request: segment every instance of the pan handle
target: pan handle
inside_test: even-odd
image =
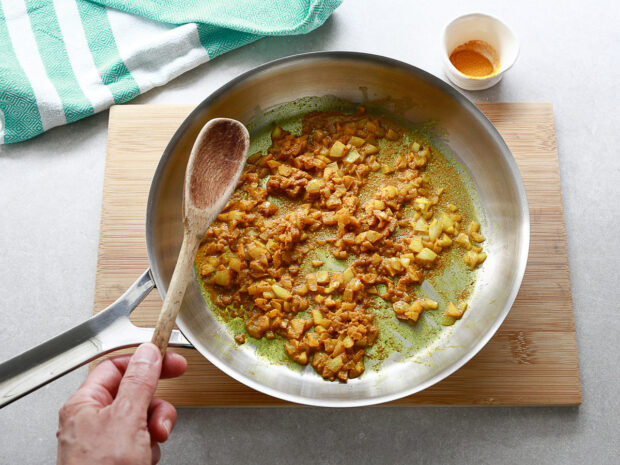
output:
[[[153,329],[139,328],[132,324],[129,318],[130,314],[155,286],[150,270],[146,270],[120,298],[104,310],[83,323],[5,362],[0,365],[0,408],[1,408],[69,372],[104,354],[120,348],[135,346],[151,340]],[[171,337],[170,346],[181,347],[192,347],[179,331],[174,331]]]

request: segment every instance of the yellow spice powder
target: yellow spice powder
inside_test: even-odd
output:
[[[475,40],[461,45],[453,50],[450,56],[450,61],[460,72],[471,77],[478,78],[486,77],[495,73],[499,68],[499,60],[497,56],[497,52],[487,43],[483,41]]]

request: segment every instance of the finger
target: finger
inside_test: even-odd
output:
[[[163,362],[162,368],[162,372],[160,378],[174,378],[182,375],[186,371],[187,367],[187,361],[182,355],[172,352],[167,351],[165,355]]]
[[[154,465],[158,463],[161,457],[161,451],[159,446],[157,443],[153,443],[151,446],[152,459],[151,463]]]
[[[149,407],[149,417],[148,428],[152,440],[161,443],[167,440],[177,420],[177,413],[175,407],[167,401],[157,398],[153,398]]]
[[[163,362],[161,376],[160,374],[160,379],[171,378],[177,377],[183,374],[187,367],[187,361],[182,355],[172,352],[166,352]],[[126,355],[122,356],[119,356],[107,359],[113,362],[120,372],[124,374],[131,359],[131,355]]]
[[[70,401],[88,402],[90,401],[100,406],[105,406],[110,404],[113,400],[124,372],[116,365],[112,359],[106,359],[94,368]]]
[[[115,401],[125,409],[135,413],[139,419],[146,419],[147,409],[155,391],[161,370],[161,357],[159,349],[153,343],[145,343],[138,347],[138,348],[130,360],[124,375],[120,383]]]
[[[92,403],[98,406],[103,407],[111,404],[116,396],[120,382],[128,366],[131,359],[131,355],[123,355],[105,359],[94,368],[80,387],[70,400],[73,403]],[[182,355],[172,352],[167,352],[164,358],[162,370],[160,378],[172,378],[180,376],[184,373],[187,367],[187,361]]]

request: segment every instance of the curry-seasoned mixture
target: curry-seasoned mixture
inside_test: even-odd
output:
[[[432,163],[446,163],[443,158],[427,141],[405,141],[402,128],[388,120],[368,115],[362,107],[357,113],[315,112],[304,116],[301,134],[295,135],[275,126],[271,135],[272,143],[266,154],[259,152],[251,156],[232,198],[207,232],[196,258],[197,271],[216,306],[227,311],[227,315],[244,318],[247,334],[254,338],[286,338],[285,351],[291,359],[302,365],[311,364],[324,379],[342,381],[360,376],[364,370],[364,357],[379,335],[372,306],[378,297],[390,302],[397,319],[415,324],[425,310],[437,310],[440,304],[428,298],[416,298],[415,288],[432,272],[444,264],[446,251],[454,247],[463,249],[462,258],[472,271],[487,258],[479,244],[484,241],[478,222],[465,223],[457,205],[443,200],[451,186],[433,186],[424,170]],[[442,310],[447,322],[461,318],[467,306],[463,300],[449,303]],[[329,271],[316,250],[324,250],[329,260],[340,265],[341,271]],[[235,336],[237,343],[245,343],[245,333]]]

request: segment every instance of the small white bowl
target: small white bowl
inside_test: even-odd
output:
[[[498,19],[489,15],[478,13],[474,13],[459,17],[448,24],[443,31],[442,52],[445,73],[452,83],[465,90],[481,90],[489,88],[498,83],[505,72],[513,66],[519,54],[519,45],[518,40],[510,28]],[[499,58],[499,69],[489,76],[485,77],[471,77],[459,71],[450,61],[450,54],[459,46],[473,40],[485,41],[494,48]]]

